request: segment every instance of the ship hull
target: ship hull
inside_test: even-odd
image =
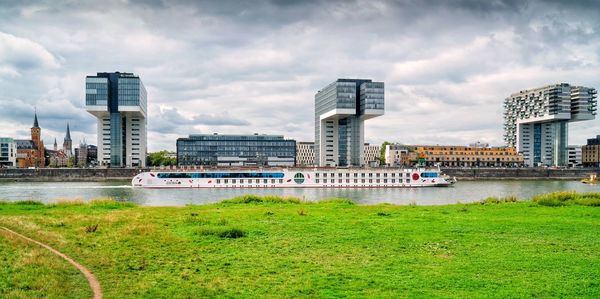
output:
[[[152,171],[139,174],[132,179],[132,187],[159,189],[200,188],[213,188],[218,189],[227,188],[250,189],[257,188],[261,189],[268,188],[333,188],[340,189],[347,188],[351,189],[362,188],[412,188],[435,187],[445,187],[453,185],[456,181],[444,175],[437,169],[317,169],[310,170],[300,169],[260,170],[241,170],[224,169],[220,170],[182,171]]]

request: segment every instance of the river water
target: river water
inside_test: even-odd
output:
[[[247,194],[292,196],[301,198],[308,201],[316,201],[329,198],[348,198],[360,204],[374,204],[387,203],[403,205],[409,204],[426,205],[434,205],[472,202],[481,200],[490,196],[502,197],[507,196],[514,196],[525,199],[538,194],[559,191],[600,192],[600,185],[586,185],[576,181],[552,180],[499,180],[497,181],[459,181],[454,187],[390,189],[281,189],[277,188],[271,189],[149,189],[133,188],[129,185],[129,181],[117,182],[0,182],[0,200],[14,201],[23,200],[36,200],[49,203],[61,200],[90,200],[111,198],[115,200],[133,202],[141,205],[162,206],[178,206],[190,204],[206,204],[241,195]]]

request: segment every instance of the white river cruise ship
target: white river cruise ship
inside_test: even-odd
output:
[[[272,168],[256,169],[228,169],[208,169],[179,171],[173,170],[143,172],[135,176],[132,180],[132,187],[155,188],[400,188],[449,186],[455,183],[455,179],[441,173],[439,169],[414,168],[410,169],[402,168],[296,168],[278,169]]]

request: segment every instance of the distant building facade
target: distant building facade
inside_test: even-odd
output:
[[[372,145],[368,143],[365,143],[363,147],[364,156],[363,165],[366,165],[372,167],[376,167],[380,165],[380,150],[381,146],[379,145]]]
[[[568,162],[568,122],[591,120],[596,116],[596,90],[590,87],[574,86],[564,83],[533,89],[520,91],[509,96],[504,102],[504,139],[508,147],[516,147],[518,151],[524,155],[526,166],[567,166]]]
[[[87,166],[92,165],[92,166],[97,164],[97,146],[93,145],[89,145],[84,142],[83,145],[85,145],[85,150],[84,148],[83,150],[81,145],[78,147],[74,149],[74,154],[76,162],[77,160],[78,165],[86,165],[81,167],[83,167]],[[81,151],[84,154],[80,154]]]
[[[139,77],[131,73],[116,73],[99,73],[95,76],[86,76],[86,110],[97,118],[97,128],[98,160],[99,164],[114,167],[145,167],[146,163],[147,143],[147,92]]]
[[[41,129],[38,122],[37,113],[34,113],[34,123],[31,129],[31,139],[23,139],[15,140],[17,147],[17,164],[19,168],[25,168],[34,167],[41,168],[45,167],[45,149],[43,141],[41,138]]]
[[[315,164],[319,166],[364,166],[364,121],[384,114],[384,83],[365,79],[338,79],[317,92],[315,96]]]
[[[55,137],[53,146],[53,150],[47,150],[49,160],[48,167],[64,167],[68,166],[68,160],[73,156],[72,147],[72,142],[69,123],[67,123],[65,135],[62,148],[59,149],[57,142]],[[74,166],[74,167],[76,163],[75,161]]]
[[[583,166],[590,167],[600,167],[600,134],[596,138],[588,139],[587,144],[582,147],[582,162]]]
[[[409,149],[405,145],[397,144],[387,144],[385,150],[385,161],[386,165],[394,167],[407,166],[411,165],[411,161],[404,161],[409,159],[408,152],[409,154]]]
[[[421,159],[429,166],[439,165],[443,167],[521,167],[524,163],[524,159],[522,155],[517,152],[515,148],[504,147],[474,146],[438,145],[406,145],[406,151],[400,151],[400,165],[405,166],[411,166],[417,163]]]
[[[296,166],[315,166],[315,161],[314,142],[296,142]]]
[[[282,166],[291,167],[295,165],[296,153],[296,140],[287,140],[281,135],[240,135],[198,134],[196,135],[191,135],[187,138],[179,138],[176,145],[177,149],[177,160],[178,166]]]
[[[315,162],[314,142],[297,142],[296,161],[296,166],[317,166]],[[374,167],[379,166],[380,145],[372,145],[368,143],[364,143],[363,148],[364,156],[362,165],[368,165]]]
[[[582,146],[574,145],[569,145],[567,149],[568,153],[568,167],[575,167],[582,166]]]
[[[0,167],[17,167],[17,146],[13,138],[0,138]]]
[[[77,154],[76,158],[77,164],[79,167],[87,167],[88,163],[88,149],[87,144],[83,143],[81,143],[77,149]]]

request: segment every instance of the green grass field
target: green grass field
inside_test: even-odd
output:
[[[44,205],[29,202],[18,204],[0,204],[0,224],[53,246],[91,269],[100,281],[106,298],[288,297],[577,297],[600,298],[600,195],[565,194],[561,193],[523,202],[510,199],[487,199],[484,204],[436,206],[395,206],[391,205],[359,206],[343,200],[314,203],[248,196],[213,205],[178,207],[143,207],[108,201],[96,201],[91,204],[71,203]],[[35,246],[0,233],[0,298],[26,298],[44,296],[52,298],[82,298],[91,294],[84,278],[66,262]]]

